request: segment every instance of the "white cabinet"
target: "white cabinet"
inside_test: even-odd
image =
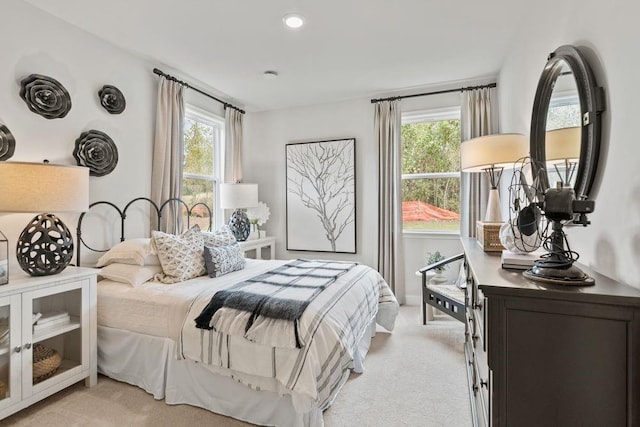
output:
[[[269,259],[275,259],[275,237],[263,237],[265,238],[254,239],[238,242],[240,247],[242,248],[246,257],[246,252],[250,251],[255,250],[255,259],[262,259],[262,248],[269,248]]]
[[[31,277],[25,274],[11,275],[8,285],[0,286],[0,420],[66,387],[84,379],[88,387],[97,384],[96,299],[96,269],[69,267],[61,273],[53,276]],[[62,360],[54,374],[46,378],[34,379],[34,353],[37,346],[41,349],[55,350]],[[34,326],[33,321],[34,313],[60,313],[59,320]]]

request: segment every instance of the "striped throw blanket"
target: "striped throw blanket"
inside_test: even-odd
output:
[[[289,322],[282,324],[281,328],[288,337],[284,341],[300,349],[304,344],[299,327],[299,320],[310,303],[325,289],[357,264],[348,262],[304,260],[298,259],[235,285],[227,289],[216,292],[195,321],[197,328],[237,334],[241,332],[247,338],[253,335],[251,329],[261,317]],[[250,313],[242,331],[237,330],[238,326],[236,321],[234,331],[225,329],[224,325],[231,325],[230,322],[224,322],[218,314],[222,308],[227,308],[226,313],[235,317],[235,311]],[[260,340],[253,336],[252,341]]]

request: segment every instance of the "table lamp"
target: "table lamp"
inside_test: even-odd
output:
[[[0,193],[0,212],[14,212],[18,213],[37,212],[81,212],[89,210],[89,169],[84,167],[48,164],[46,159],[44,163],[0,162],[0,182],[2,186]],[[16,254],[20,267],[31,276],[43,276],[57,274],[64,270],[73,257],[73,240],[68,228],[58,217],[50,213],[39,213],[22,231],[17,242]]]
[[[528,156],[529,145],[525,136],[521,134],[511,133],[507,134],[497,134],[478,137],[462,142],[461,147],[461,171],[466,172],[485,172],[490,182],[490,188],[488,203],[484,222],[502,222],[498,188],[501,176],[504,168],[513,168],[515,162],[519,159]]]
[[[258,184],[236,183],[234,184],[220,184],[220,203],[222,209],[235,209],[230,218],[228,224],[237,241],[245,241],[248,237],[250,233],[250,222],[246,213],[246,208],[258,207]]]
[[[561,181],[563,186],[569,185],[577,166],[580,155],[582,136],[582,128],[578,126],[574,127],[561,128],[545,132],[545,157],[548,164],[553,165]],[[564,177],[558,167],[559,164],[565,166]]]

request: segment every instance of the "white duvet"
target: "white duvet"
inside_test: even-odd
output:
[[[270,270],[288,261],[248,261],[245,269],[214,279],[203,277],[172,285],[149,282],[135,288],[106,281],[100,281],[98,303],[98,323],[107,326],[175,339],[178,345],[178,357],[196,361],[216,373],[226,375],[256,390],[267,390],[290,395],[296,411],[303,413],[316,406],[322,409],[328,407],[354,366],[353,362],[358,343],[374,320],[391,331],[398,311],[398,305],[386,283],[377,272],[366,266],[358,265],[341,277],[311,303],[300,319],[300,327],[305,335],[307,345],[300,349],[272,347],[253,343],[240,336],[230,336],[218,332],[196,329],[194,321],[216,291]]]

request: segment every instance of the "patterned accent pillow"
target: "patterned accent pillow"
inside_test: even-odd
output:
[[[210,247],[215,247],[229,245],[235,243],[236,239],[231,230],[231,229],[226,225],[213,232],[202,232],[204,240],[204,245]]]
[[[155,275],[154,279],[163,283],[175,283],[186,280],[206,274],[206,269],[203,256],[204,242],[203,236],[200,232],[198,227],[193,227],[181,235],[173,235],[158,231],[152,231],[152,238],[158,253],[163,272]]]
[[[204,251],[204,255],[207,271],[209,277],[219,277],[231,272],[243,269],[245,266],[245,260],[243,251],[236,241],[229,245],[214,247],[205,246]]]

